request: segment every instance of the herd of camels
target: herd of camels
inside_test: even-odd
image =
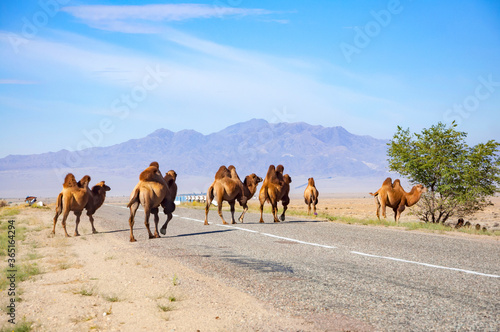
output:
[[[247,175],[242,183],[237,173],[235,167],[231,166],[221,166],[215,175],[214,180],[208,189],[205,210],[205,219],[204,224],[208,226],[208,213],[212,201],[216,199],[219,215],[223,223],[227,224],[222,213],[222,202],[227,201],[230,206],[232,224],[236,223],[234,216],[236,201],[244,208],[239,220],[241,223],[248,208],[247,204],[257,191],[258,183],[263,182],[258,197],[260,204],[260,223],[263,223],[263,207],[266,202],[271,205],[274,222],[284,221],[287,208],[290,201],[289,193],[292,180],[288,174],[284,174],[284,165],[270,165],[264,180],[255,174]],[[158,230],[160,206],[168,217],[160,231],[165,236],[168,223],[172,219],[175,208],[174,200],[177,194],[176,171],[170,170],[163,176],[157,162],[152,162],[139,176],[139,180],[132,192],[127,206],[130,210],[129,224],[130,228],[130,242],[136,242],[133,232],[134,220],[138,208],[142,204],[145,214],[145,225],[150,238],[160,238]],[[62,225],[66,236],[70,237],[66,229],[66,221],[69,214],[72,210],[76,217],[75,236],[79,236],[78,229],[81,214],[85,209],[89,218],[93,233],[97,233],[94,224],[93,214],[104,203],[106,192],[111,189],[102,181],[90,189],[89,185],[91,178],[86,174],[78,183],[72,173],[66,175],[62,192],[58,195],[52,233],[55,234],[55,229],[58,217],[63,214]],[[386,207],[393,208],[395,221],[399,222],[400,217],[405,208],[416,204],[427,188],[419,184],[413,187],[409,193],[402,188],[399,178],[393,182],[391,178],[387,178],[377,192],[369,194],[375,197],[377,209],[376,215],[380,220],[380,210],[386,219]],[[313,215],[317,215],[316,209],[319,193],[316,188],[314,179],[310,177],[304,193],[304,199],[308,207],[308,215],[313,208]],[[155,225],[155,233],[150,232],[149,219],[153,213]],[[283,204],[283,212],[278,219],[278,202]]]

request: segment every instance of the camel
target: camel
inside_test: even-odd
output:
[[[239,218],[239,221],[242,222],[245,214],[248,209],[247,203],[254,195],[257,189],[258,183],[262,182],[262,178],[259,177],[254,173],[245,177],[244,183],[241,181],[236,171],[235,167],[232,165],[227,168],[223,166],[220,167],[215,176],[214,181],[208,189],[205,211],[205,219],[204,224],[208,226],[208,214],[210,205],[216,196],[217,200],[218,213],[224,224],[227,224],[222,214],[222,202],[226,200],[229,204],[231,209],[231,219],[232,225],[236,223],[234,218],[235,206],[236,200],[245,209]]]
[[[281,200],[283,207],[283,211],[280,217],[281,221],[285,221],[285,213],[290,200],[289,196],[290,184],[292,181],[291,177],[287,174],[283,175],[284,168],[282,164],[275,167],[274,165],[270,165],[259,194],[260,208],[261,215],[259,223],[263,223],[263,206],[266,201],[270,203],[272,207],[272,211],[274,219],[274,222],[280,222],[277,216],[278,210],[277,204]]]
[[[317,213],[316,210],[316,206],[318,203],[319,191],[317,190],[315,186],[315,182],[313,177],[312,177],[308,179],[308,184],[304,192],[304,198],[305,202],[308,206],[308,215],[310,215],[311,211],[311,203],[313,206],[313,212],[316,217]]]
[[[112,189],[104,183],[106,181],[102,181],[91,188],[89,199],[85,208],[87,211],[87,215],[89,218],[91,225],[93,234],[98,233],[94,226],[94,221],[93,214],[101,207],[104,202],[106,195],[106,191],[110,191]],[[76,228],[78,228],[78,224],[77,222]]]
[[[71,237],[67,232],[66,225],[66,221],[70,211],[73,211],[76,217],[76,221],[75,236],[79,236],[78,230],[78,226],[81,214],[87,205],[91,194],[88,185],[91,179],[89,175],[85,175],[78,183],[72,173],[68,173],[65,178],[62,192],[58,195],[56,207],[56,213],[53,222],[53,227],[52,234],[55,234],[55,229],[58,217],[62,212],[63,216],[62,224],[66,237]]]
[[[165,235],[167,226],[173,216],[172,214],[176,207],[174,202],[177,194],[177,186],[176,182],[177,174],[174,170],[170,170],[165,174],[164,179],[167,184],[167,193],[164,199],[161,204],[164,209],[164,213],[167,215],[167,219],[163,226],[162,226],[160,230],[161,234]]]
[[[130,200],[127,206],[130,210],[129,224],[130,228],[130,242],[135,242],[136,240],[133,234],[134,217],[140,204],[143,206],[145,215],[145,225],[148,231],[149,239],[155,238],[159,238],[158,227],[159,218],[158,213],[158,208],[164,200],[167,194],[168,186],[159,169],[159,164],[156,162],[152,162],[149,167],[142,172],[139,177],[139,181],[133,190],[130,196]],[[154,236],[151,232],[149,225],[149,220],[150,214],[154,214],[155,230]]]
[[[402,212],[404,211],[406,207],[410,207],[418,202],[422,194],[428,190],[421,184],[414,185],[409,193],[404,190],[401,185],[399,179],[395,179],[394,184],[389,176],[383,183],[381,188],[376,193],[370,193],[370,195],[374,196],[377,208],[377,217],[380,221],[380,208],[382,211],[382,216],[386,219],[386,205],[394,210],[394,216],[396,223],[398,223]]]

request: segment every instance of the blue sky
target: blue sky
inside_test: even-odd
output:
[[[2,1],[0,6],[0,113],[2,121],[0,155],[39,153],[64,149],[75,150],[92,146],[106,146],[145,136],[160,127],[172,130],[193,129],[206,134],[218,131],[234,123],[258,117],[273,122],[304,122],[326,126],[342,126],[352,133],[390,139],[399,125],[415,132],[441,122],[459,121],[459,129],[468,133],[471,144],[491,139],[500,140],[500,3],[496,1],[261,1],[223,0],[190,2],[180,1],[93,1],[41,0],[37,1]]]

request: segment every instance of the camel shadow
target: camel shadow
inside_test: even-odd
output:
[[[181,234],[173,236],[164,236],[164,238],[168,238],[185,237],[192,236],[205,235],[212,234],[230,232],[235,230],[228,229],[226,230],[208,231],[204,232],[192,233]]]

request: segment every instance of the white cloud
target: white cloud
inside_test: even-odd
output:
[[[255,16],[268,15],[273,13],[272,11],[261,9],[230,7],[202,4],[160,4],[158,5],[125,5],[121,6],[103,5],[88,5],[63,7],[61,10],[70,14],[82,20],[85,24],[98,29],[128,33],[159,33],[157,26],[149,26],[146,22],[173,21],[181,21],[193,19],[198,19],[251,16]]]

